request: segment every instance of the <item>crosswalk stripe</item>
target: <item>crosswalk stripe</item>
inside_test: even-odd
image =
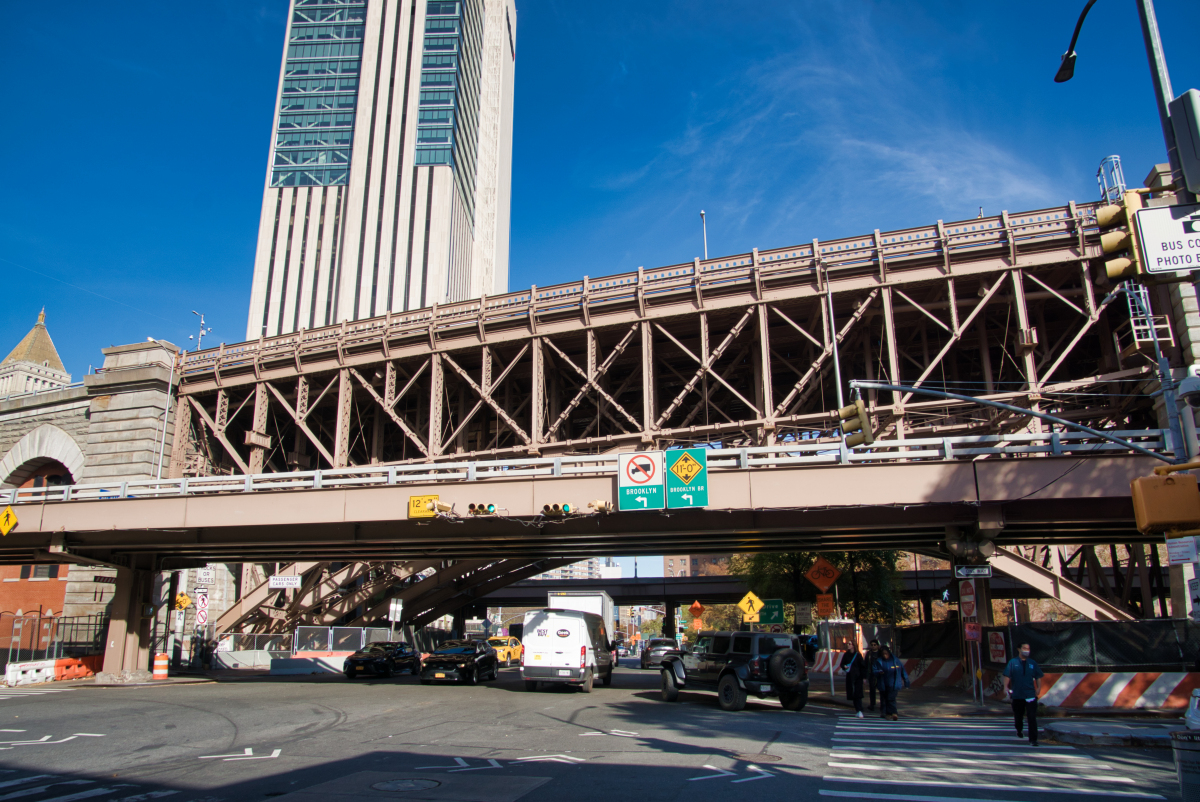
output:
[[[926,740],[939,740],[954,737],[953,733],[938,734],[930,735],[917,735],[905,733],[897,733],[897,737],[893,740],[909,740],[913,739]],[[1011,735],[980,735],[973,734],[961,736],[963,740],[982,741],[995,741],[1010,740],[1015,736]],[[874,735],[879,733],[872,732],[868,734]]]
[[[888,753],[894,753],[899,752],[905,755],[913,753],[911,748],[902,746],[884,747],[852,746],[854,747],[833,747],[844,749],[851,749],[865,758],[884,759],[890,759]],[[1017,746],[1013,747],[1029,753],[1025,756],[1031,758],[1035,757],[1041,760],[1062,760],[1093,761],[1096,759],[1086,754],[1062,754],[1042,751],[1052,747],[1039,747],[1039,752],[1033,752],[1026,746]],[[956,749],[940,749],[935,754],[959,755],[989,758],[1007,759],[1006,755],[994,752],[1000,747],[988,745],[989,751],[979,751]],[[795,749],[794,751],[809,753],[809,749]],[[793,747],[782,746],[787,751]]]
[[[125,797],[115,802],[146,802],[146,800],[157,799],[163,797],[174,795],[179,792],[171,790],[161,790]]]
[[[1131,784],[1135,781],[1126,777],[1114,777],[1094,775],[1079,775],[1069,776],[1054,772],[1045,772],[1013,771],[1009,769],[959,768],[935,767],[891,766],[870,764],[831,762],[826,765],[837,768],[848,768],[863,771],[876,771],[918,773],[957,774],[969,775],[998,774],[1013,777],[1055,778],[1101,782]]]
[[[40,780],[56,779],[58,775],[33,775],[27,777],[0,782],[0,789],[24,784]]]
[[[37,787],[24,789],[0,796],[0,802],[11,800],[46,792],[51,788],[58,785],[85,785],[94,784],[93,780],[67,780],[63,781],[53,782]]]
[[[821,789],[819,792],[821,796],[840,798],[883,800],[891,802],[1012,802],[1012,800],[984,799],[976,797],[936,796],[913,794],[900,794],[848,792]]]
[[[1027,793],[1032,792],[1041,792],[1115,798],[1131,798],[1165,800],[1162,795],[1144,792],[1126,791],[1117,791],[1112,789],[1090,790],[1068,788],[1053,786],[1039,786],[973,783],[960,783],[943,781],[921,780],[908,781],[891,778],[882,779],[826,776],[825,781],[866,784],[886,784],[892,786],[911,786],[957,788],[961,789],[1014,791]],[[1073,778],[1063,774],[1062,779],[1069,780]]]
[[[1030,748],[1026,743],[1017,743],[1015,737],[1012,743],[1006,744],[980,743],[971,743],[969,739],[961,739],[923,742],[921,746],[928,747],[945,745],[946,746],[973,746],[981,748],[1010,750],[1017,749],[1027,752]],[[835,738],[830,739],[835,742],[846,742],[852,744],[889,744],[906,743],[905,739],[874,739],[852,738]],[[1073,750],[1075,747],[1065,746],[1042,746],[1038,749],[1047,750],[1058,750],[1062,751]]]
[[[77,802],[77,800],[82,800],[111,793],[116,791],[117,787],[102,787],[63,796],[55,797],[42,800],[42,802]]]
[[[1015,760],[1007,756],[993,756],[994,760],[983,760],[967,758],[939,757],[912,757],[900,755],[873,755],[844,752],[831,752],[829,756],[834,758],[884,761],[894,761],[929,763],[954,763],[974,765],[984,765],[993,764],[1007,766],[1019,765],[1034,766],[1045,768],[1057,766],[1066,768],[1070,767],[1043,760]],[[1096,762],[1093,758],[1085,757],[1088,762],[1087,769],[1111,769],[1112,765]],[[1063,756],[1046,755],[1052,760]],[[987,753],[976,753],[986,757]],[[1040,757],[1040,755],[1030,755]]]

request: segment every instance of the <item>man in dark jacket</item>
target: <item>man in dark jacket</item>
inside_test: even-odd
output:
[[[1038,746],[1038,726],[1036,717],[1038,701],[1040,694],[1040,680],[1044,673],[1031,657],[1031,647],[1027,642],[1019,645],[1019,658],[1014,658],[1009,661],[1003,675],[1004,686],[1013,707],[1015,725],[1018,737],[1024,737],[1023,730],[1024,719],[1028,717],[1029,733],[1029,744],[1034,747]]]
[[[878,640],[871,640],[869,646],[869,650],[866,655],[866,664],[868,677],[869,699],[870,704],[868,710],[873,712],[876,708],[877,679],[874,673],[874,665],[878,658],[880,645]]]
[[[894,657],[888,646],[882,646],[873,669],[881,695],[882,718],[893,721],[898,720],[897,701],[900,688],[910,688],[910,681],[902,661]]]

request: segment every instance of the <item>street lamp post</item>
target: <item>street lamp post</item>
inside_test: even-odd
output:
[[[706,227],[705,211],[701,209],[700,214],[702,222],[703,241],[704,251],[704,259],[707,260],[708,256],[707,240]]]
[[[1172,180],[1183,203],[1192,202],[1191,194],[1187,190],[1178,153],[1175,135],[1170,117],[1169,104],[1174,97],[1152,0],[1138,0],[1138,8],[1160,121],[1172,176]],[[1054,80],[1060,83],[1068,81],[1073,77],[1076,58],[1075,46],[1086,15],[1097,0],[1088,0],[1078,19],[1068,50],[1062,57],[1062,61]]]

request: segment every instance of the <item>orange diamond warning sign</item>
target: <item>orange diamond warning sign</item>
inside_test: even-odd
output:
[[[678,460],[676,460],[670,469],[684,484],[689,484],[702,472],[704,468],[698,461],[685,451]]]

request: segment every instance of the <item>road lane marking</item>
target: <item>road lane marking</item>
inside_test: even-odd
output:
[[[200,756],[199,759],[228,759],[243,756],[249,756],[253,755],[253,749],[248,747],[244,749],[243,753],[238,753],[227,755],[220,755]]]
[[[1047,772],[1020,772],[1002,769],[913,767],[907,766],[883,766],[871,764],[831,762],[826,765],[837,768],[849,768],[864,771],[879,771],[917,773],[958,774],[970,775],[983,774],[997,774],[1015,777],[1033,777],[1090,780],[1096,782],[1122,783],[1131,784],[1136,781],[1126,777],[1111,777],[1091,775],[1071,775]]]
[[[984,765],[993,764],[1006,766],[1021,765],[1035,766],[1044,768],[1055,767],[1055,763],[1047,763],[1043,760],[1013,760],[1005,756],[995,760],[983,760],[964,758],[930,758],[886,755],[872,755],[852,753],[841,753],[831,752],[829,757],[847,759],[914,762],[927,763],[949,763],[975,765]],[[1084,756],[1078,757],[1070,756],[1076,759],[1089,760],[1088,769],[1112,769],[1112,765],[1095,762],[1094,758]],[[1047,755],[1048,759],[1060,759],[1067,756]],[[1057,764],[1061,768],[1071,768],[1069,764]],[[983,756],[987,753],[977,753]]]
[[[24,784],[30,782],[49,779],[55,779],[59,775],[34,775],[18,779],[0,782],[0,789]]]
[[[75,786],[80,785],[95,784],[95,781],[89,780],[70,780],[66,781],[51,782],[45,785],[33,788],[29,788],[0,796],[0,801],[16,799],[46,792],[50,788],[61,785]]]
[[[147,800],[156,799],[176,794],[179,791],[167,790],[161,790],[125,797],[115,802],[146,802]]]
[[[1074,760],[1091,761],[1096,759],[1087,755],[1079,754],[1067,754],[1045,753],[1040,751],[1036,753],[1030,751],[1027,757],[1037,757],[1043,760]],[[1006,759],[1005,755],[998,755],[993,751],[952,750],[939,750],[936,754],[951,754]],[[911,748],[899,747],[857,747],[852,747],[855,752],[874,753],[900,752],[906,755],[912,752]],[[874,756],[883,759],[887,759],[889,755],[879,754]],[[1014,745],[1014,748],[1023,749],[1027,751],[1029,747]],[[1039,749],[1046,749],[1051,747],[1039,747]],[[794,750],[808,752],[808,749],[800,750]],[[783,748],[789,748],[788,744]],[[994,749],[999,747],[989,747]]]
[[[236,760],[254,760],[273,759],[277,758],[281,755],[282,751],[281,749],[277,748],[270,755],[258,756],[247,756],[226,758],[223,762],[228,762]]]
[[[717,774],[700,776],[691,778],[687,781],[695,781],[722,778],[722,777],[737,776],[736,772],[720,769],[714,766],[705,764],[703,767],[710,770],[720,772]]]
[[[760,776],[753,776],[742,779],[733,780],[731,784],[741,783],[759,780],[773,777],[776,775],[751,764],[747,769],[754,772],[759,772]]]
[[[1042,787],[1038,786],[947,782],[926,780],[914,781],[897,780],[892,778],[882,779],[830,776],[824,776],[823,780],[833,782],[876,784],[886,784],[896,786],[911,786],[957,788],[963,789],[1012,791],[1028,793],[1037,792],[1106,797],[1111,798],[1131,798],[1165,800],[1162,795],[1142,792],[1126,791],[1118,791],[1110,789],[1098,790],[1087,790],[1048,786]],[[1063,779],[1070,780],[1070,775],[1064,775]]]
[[[999,744],[979,744],[969,743],[969,739],[959,739],[952,741],[948,740],[922,743],[921,746],[929,747],[936,746],[977,746],[981,748],[996,749],[1020,749],[1028,752],[1029,746],[1023,743]],[[840,741],[852,743],[886,744],[904,743],[903,739],[876,739],[842,738],[835,737],[830,740],[837,742]],[[1073,751],[1075,747],[1067,746],[1043,746],[1039,749],[1046,750]]]
[[[504,767],[495,759],[488,759],[488,765],[477,767],[451,769],[449,773],[483,770],[500,769]]]
[[[125,787],[130,787],[127,785],[121,785],[112,787],[104,787],[46,799],[41,802],[76,802],[80,800],[108,794],[117,791],[118,788]]]
[[[456,761],[455,765],[445,766],[434,766],[416,767],[416,770],[443,769],[454,769],[466,767],[469,765],[463,758],[453,758]]]
[[[532,756],[515,759],[515,763],[555,762],[572,764],[572,760],[577,763],[584,762],[587,758],[580,758],[568,755],[558,754],[554,755]]]
[[[841,798],[883,800],[894,802],[1013,802],[1010,800],[986,799],[975,797],[958,797],[919,795],[849,792],[844,792],[822,789],[818,792],[823,796]]]

